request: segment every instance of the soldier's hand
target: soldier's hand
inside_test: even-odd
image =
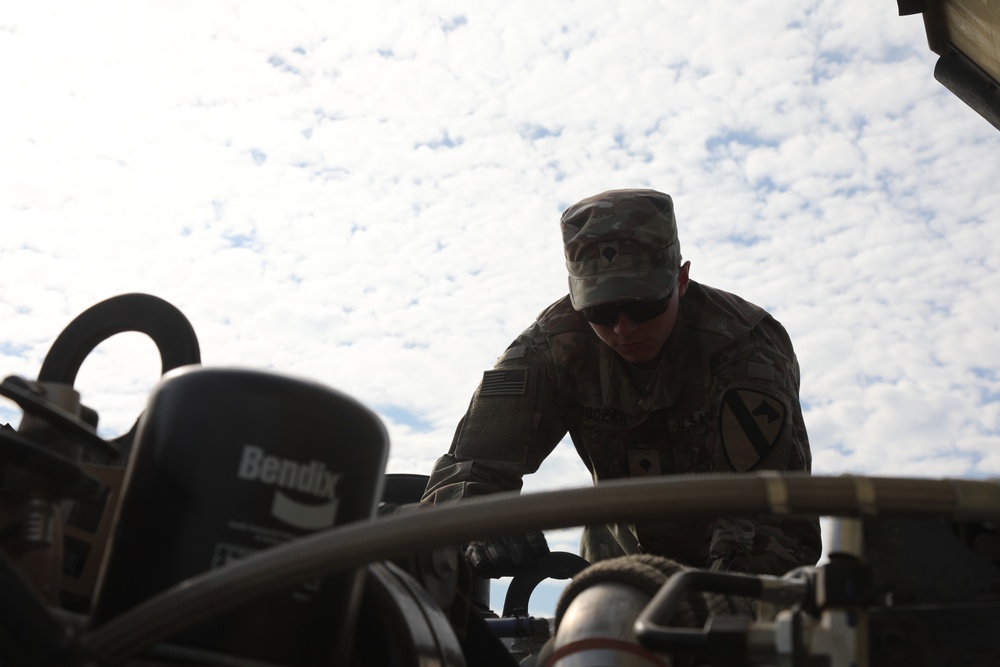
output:
[[[465,546],[465,556],[475,572],[482,577],[495,578],[514,575],[522,567],[530,563],[537,557],[549,553],[549,548],[542,532],[536,531],[525,535],[472,542]]]

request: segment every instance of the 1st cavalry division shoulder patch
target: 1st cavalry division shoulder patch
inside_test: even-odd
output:
[[[779,400],[755,390],[743,389],[730,389],[723,397],[720,421],[720,432],[724,447],[731,466],[739,472],[750,470],[769,454],[782,431],[787,416],[784,404]]]

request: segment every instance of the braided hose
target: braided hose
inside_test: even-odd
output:
[[[593,487],[525,494],[507,493],[467,499],[457,503],[342,525],[263,551],[178,584],[87,634],[82,640],[98,655],[126,660],[181,630],[271,592],[286,589],[298,582],[442,546],[527,532],[617,521],[634,521],[723,516],[872,516],[877,514],[920,517],[940,517],[964,521],[1000,520],[1000,484],[981,481],[859,477],[821,477],[804,474],[767,472],[754,474],[695,475],[609,481]]]

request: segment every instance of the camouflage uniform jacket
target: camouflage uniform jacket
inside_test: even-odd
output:
[[[479,494],[520,489],[522,475],[534,472],[567,432],[595,481],[644,475],[771,470],[810,471],[811,456],[798,398],[799,371],[790,340],[782,326],[763,310],[734,295],[692,282],[682,300],[678,322],[654,371],[643,378],[599,339],[566,297],[547,308],[506,350],[493,370],[487,371],[456,431],[450,452],[437,461],[425,494],[425,501],[439,502]],[[627,553],[654,553],[697,567],[779,574],[801,565],[815,563],[821,553],[818,520],[744,520],[716,518],[653,524],[589,526],[582,541],[582,555],[592,562]]]

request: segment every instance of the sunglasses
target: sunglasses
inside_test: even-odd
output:
[[[641,323],[654,319],[666,311],[670,304],[672,293],[665,298],[656,300],[633,301],[620,303],[603,304],[582,308],[581,312],[588,322],[603,326],[615,326],[621,314],[625,314],[630,320],[636,323]]]

